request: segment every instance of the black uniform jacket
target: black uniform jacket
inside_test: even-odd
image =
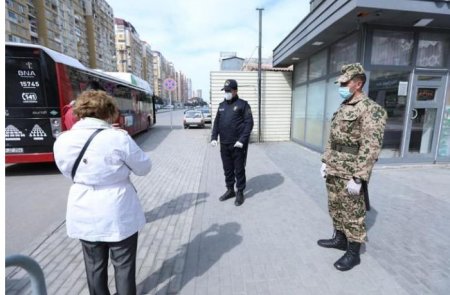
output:
[[[247,101],[240,99],[237,95],[229,101],[225,100],[219,104],[218,110],[214,121],[211,140],[217,140],[218,136],[220,136],[220,142],[224,144],[230,144],[239,141],[245,145],[248,144],[249,139],[253,126],[253,119],[251,109]]]

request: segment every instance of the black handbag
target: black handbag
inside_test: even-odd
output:
[[[73,166],[71,174],[72,180],[73,180],[80,162],[87,148],[91,142],[94,137],[100,132],[105,129],[96,129],[98,130],[94,131],[88,139],[87,141],[80,152],[80,153]]]

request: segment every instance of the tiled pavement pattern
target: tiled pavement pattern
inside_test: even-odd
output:
[[[370,187],[372,210],[368,215],[369,241],[361,257],[362,263],[350,272],[338,272],[332,264],[344,253],[338,250],[324,249],[316,245],[317,239],[331,236],[332,231],[327,209],[325,187],[319,175],[320,155],[292,143],[251,144],[248,155],[246,201],[241,207],[235,207],[232,200],[221,203],[217,198],[225,191],[219,149],[208,146],[209,130],[186,130],[157,125],[152,131],[136,139],[152,158],[153,166],[151,173],[145,177],[133,178],[142,200],[148,222],[139,237],[137,278],[139,294],[240,294],[450,294],[450,167],[443,165],[388,167],[377,166]],[[67,238],[63,226],[55,231],[31,255],[43,267],[49,294],[88,294],[80,243]],[[7,294],[29,294],[28,280],[24,271],[14,271],[6,280]],[[115,290],[112,267],[110,271],[111,290]]]

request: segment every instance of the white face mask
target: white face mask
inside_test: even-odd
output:
[[[232,93],[230,92],[225,92],[224,96],[225,100],[231,100],[232,98]]]

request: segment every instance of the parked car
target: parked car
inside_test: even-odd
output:
[[[193,126],[197,126],[203,128],[205,127],[205,119],[202,112],[200,111],[192,110],[190,110],[186,112],[185,111],[183,123],[185,129],[190,127]]]
[[[202,112],[205,119],[205,123],[211,123],[211,113],[209,109],[204,109],[206,108],[202,109],[201,108],[201,112]]]

